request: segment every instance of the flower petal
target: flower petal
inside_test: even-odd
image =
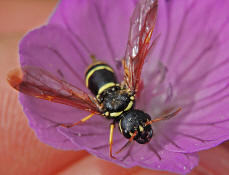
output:
[[[136,2],[131,0],[127,1],[118,0],[114,1],[100,0],[99,2],[95,0],[82,0],[84,1],[76,0],[65,0],[61,1],[54,14],[48,23],[60,25],[70,32],[77,41],[86,50],[88,54],[94,54],[97,58],[101,60],[105,60],[112,65],[116,64],[115,60],[123,57],[126,46],[128,36],[129,26],[129,19],[136,3]]]
[[[23,39],[20,44],[20,58],[21,66],[29,65],[43,68],[43,69],[47,70],[58,78],[63,79],[68,82],[70,82],[74,85],[80,88],[85,89],[84,80],[84,72],[91,60],[88,58],[84,57],[84,54],[73,41],[70,34],[61,28],[57,26],[52,25],[48,25],[40,28],[28,33]]]
[[[54,15],[50,20],[50,24],[30,32],[22,41],[20,45],[20,57],[22,66],[28,65],[40,67],[47,70],[59,78],[71,83],[87,92],[90,92],[86,88],[83,81],[84,73],[87,67],[91,62],[90,55],[95,54],[98,58],[107,62],[112,65],[112,61],[119,55],[123,55],[125,47],[129,25],[129,16],[134,7],[135,2],[127,2],[123,6],[123,2],[115,3],[107,3],[107,1],[103,1],[99,3],[95,3],[84,1],[61,1]],[[56,130],[57,124],[64,123],[75,123],[89,114],[77,109],[36,99],[32,97],[21,95],[20,100],[30,121],[30,125],[34,128],[39,138],[46,143],[58,147],[65,148],[65,143],[69,140]],[[78,149],[77,143],[75,143],[75,149]],[[100,116],[98,122],[103,125],[100,121]]]
[[[184,174],[190,172],[198,163],[198,156],[195,154],[178,153],[166,150],[162,147],[159,144],[156,140],[152,140],[149,144],[142,145],[134,142],[127,148],[120,153],[116,154],[115,152],[119,150],[127,141],[119,132],[117,127],[114,132],[113,147],[113,155],[118,159],[109,158],[109,143],[108,145],[109,138],[109,125],[104,121],[104,126],[100,125],[96,122],[92,119],[81,125],[79,125],[69,130],[65,128],[59,127],[59,132],[63,133],[67,137],[81,148],[86,150],[90,153],[99,157],[103,159],[108,160],[129,168],[135,166],[139,166],[151,169],[165,170]]]
[[[159,89],[156,94],[151,94],[152,102],[145,106],[145,110],[150,112],[153,117],[159,115],[157,111],[163,111],[170,107],[179,106],[183,108],[179,115],[171,121],[155,124],[156,131],[160,140],[159,143],[168,150],[182,152],[193,152],[212,147],[217,145],[229,138],[229,132],[228,128],[229,118],[228,114],[229,94],[229,78],[227,75],[229,68],[229,55],[227,51],[229,45],[229,41],[226,39],[229,33],[228,19],[229,15],[228,10],[229,2],[225,0],[220,2],[215,0],[205,1],[160,1],[162,6],[159,6],[159,16],[157,29],[161,37],[159,43],[144,69],[150,70],[150,65],[155,65],[155,62],[160,62],[167,70],[163,83],[156,84],[151,82],[145,85],[148,90],[143,91],[143,99],[148,95],[149,99],[149,90]],[[151,69],[153,71],[144,74],[145,77],[149,77],[156,69]],[[166,24],[159,21],[167,21]],[[154,109],[150,109],[153,105]]]
[[[20,42],[20,57],[21,65],[23,66],[27,65],[39,67],[47,70],[57,77],[66,81],[70,82],[74,85],[86,91],[88,91],[85,86],[83,78],[85,69],[88,65],[85,61],[82,56],[83,54],[73,42],[70,35],[64,30],[59,27],[52,25],[48,25],[35,30],[26,35],[24,39]],[[75,108],[38,99],[24,95],[20,95],[20,100],[23,106],[25,112],[29,119],[31,127],[34,128],[39,138],[44,142],[59,148],[60,147],[63,149],[69,149],[69,145],[64,143],[68,142],[68,140],[56,130],[57,124],[64,123],[74,123],[78,121],[84,117],[88,115],[88,113],[81,110]],[[73,143],[69,143],[71,149],[78,149],[77,145],[75,147],[71,144]],[[86,61],[90,61],[89,57]]]
[[[35,130],[38,136],[42,141],[58,148],[69,149],[85,149],[89,152],[104,159],[113,161],[126,167],[131,167],[137,165],[153,169],[162,169],[179,173],[187,173],[198,163],[196,154],[188,154],[196,151],[214,146],[229,138],[227,108],[229,102],[227,97],[229,92],[227,75],[229,58],[227,51],[229,43],[226,39],[229,29],[227,24],[228,18],[227,10],[229,5],[226,0],[219,3],[215,0],[206,1],[166,1],[160,0],[159,7],[158,23],[155,34],[160,34],[160,40],[144,66],[143,74],[144,88],[137,106],[150,114],[153,118],[171,107],[181,106],[183,110],[177,117],[166,122],[160,122],[153,124],[154,136],[149,144],[142,145],[134,143],[127,149],[118,155],[119,160],[114,160],[109,157],[109,121],[97,115],[83,124],[70,128],[57,127],[59,123],[73,123],[88,115],[88,113],[71,107],[44,101],[23,95],[20,98],[31,125]],[[62,0],[48,25],[29,33],[22,41],[20,47],[21,65],[37,66],[48,70],[55,75],[88,92],[83,81],[85,68],[90,64],[90,55],[94,54],[99,59],[104,60],[112,65],[116,65],[118,60],[123,56],[127,39],[130,15],[135,5],[134,1],[117,1],[110,3],[104,0],[99,2],[83,0],[84,1]],[[126,143],[126,139],[122,136],[116,127],[114,137],[114,151],[118,150]],[[156,75],[150,82],[151,75]],[[142,104],[147,100],[147,105]],[[158,66],[157,70],[152,68]],[[210,8],[211,12],[207,13]],[[148,101],[151,97],[151,102]]]
[[[28,65],[33,66],[40,67],[47,70],[59,78],[71,83],[87,92],[90,92],[86,88],[83,81],[84,73],[87,67],[91,63],[90,56],[91,54],[95,54],[99,59],[105,60],[112,65],[112,61],[118,55],[113,53],[111,43],[115,44],[114,50],[116,50],[119,55],[123,55],[125,47],[129,25],[129,17],[135,3],[133,2],[127,2],[124,6],[122,2],[116,3],[108,3],[104,1],[100,3],[93,3],[85,1],[76,2],[62,1],[55,14],[50,21],[50,24],[39,29],[37,29],[29,33],[22,41],[20,45],[20,57],[22,66]],[[30,121],[30,125],[34,128],[39,138],[46,143],[54,146],[63,148],[65,147],[64,142],[67,142],[65,138],[56,130],[57,124],[64,123],[74,123],[89,114],[80,110],[62,105],[56,104],[26,96],[21,95],[20,100]],[[75,37],[79,34],[71,31],[78,31],[81,37]],[[81,42],[89,44],[85,47]],[[59,21],[63,21],[61,25],[59,25]],[[87,47],[91,49],[88,53]],[[107,7],[106,11],[103,7]],[[60,140],[64,140],[62,144]],[[71,19],[68,21],[65,19]],[[77,145],[75,149],[78,149]]]

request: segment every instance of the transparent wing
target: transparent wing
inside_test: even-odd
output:
[[[156,21],[158,4],[157,0],[140,0],[135,9],[131,18],[130,25],[129,37],[124,59],[123,58],[124,74],[124,82],[127,87],[128,88],[132,91],[136,93],[137,93],[139,87],[140,81],[141,72],[146,56],[150,49],[155,44],[156,40],[152,41],[151,42],[151,37],[154,30],[154,28]]]
[[[66,82],[57,78],[50,73],[45,70],[35,67],[29,66],[25,66],[25,67],[14,70],[8,74],[8,81],[12,87],[21,92],[27,95],[33,96],[42,99],[71,106],[84,110],[89,111],[93,113],[100,114],[99,110],[99,106],[95,98],[89,95],[81,90]]]

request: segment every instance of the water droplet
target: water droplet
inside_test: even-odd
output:
[[[188,168],[185,166],[182,168],[185,170]]]
[[[79,136],[81,136],[81,133],[76,134]]]
[[[158,165],[157,168],[160,168],[162,166]]]

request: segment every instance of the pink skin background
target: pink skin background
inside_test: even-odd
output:
[[[126,169],[112,163],[101,160],[83,151],[78,152],[57,150],[40,142],[37,138],[32,130],[28,125],[27,119],[24,115],[21,107],[18,101],[17,92],[10,88],[6,81],[7,72],[15,67],[19,66],[18,55],[18,43],[26,32],[44,23],[55,7],[57,0],[17,0],[13,1],[5,0],[0,0],[0,174],[9,175],[21,174],[26,175],[52,175],[56,174],[61,175],[82,174],[95,175],[103,174],[116,175],[116,174],[125,175],[151,175],[156,174],[165,175],[173,173],[162,172],[149,170],[137,167],[129,169]],[[217,147],[206,151],[200,152],[200,164],[189,175],[207,175],[211,174],[216,175],[227,175],[229,171],[229,141]]]

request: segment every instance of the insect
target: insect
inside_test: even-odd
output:
[[[151,126],[152,123],[169,119],[177,114],[182,109],[178,108],[175,112],[160,116],[152,120],[150,115],[141,110],[135,108],[136,94],[140,92],[141,77],[141,73],[145,59],[148,53],[153,47],[157,40],[157,36],[153,41],[151,38],[154,30],[157,17],[158,4],[157,0],[142,0],[137,5],[133,13],[131,20],[129,38],[123,62],[124,78],[122,83],[117,82],[114,71],[111,66],[104,62],[98,60],[92,55],[92,64],[88,66],[85,75],[85,80],[87,88],[92,92],[93,96],[84,92],[80,89],[63,80],[57,78],[47,71],[37,67],[27,66],[12,71],[8,76],[8,81],[12,87],[22,93],[42,99],[75,107],[90,112],[91,114],[72,124],[59,124],[63,127],[69,128],[86,121],[96,114],[98,114],[112,121],[110,125],[109,154],[111,158],[115,158],[112,153],[113,133],[115,125],[118,124],[120,131],[128,141],[117,153],[120,152],[130,144],[134,140],[140,144],[145,144],[149,142],[153,136],[153,130]]]

